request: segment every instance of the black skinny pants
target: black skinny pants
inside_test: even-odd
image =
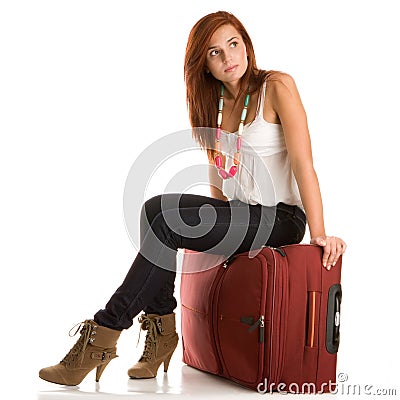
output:
[[[306,218],[304,212],[298,207],[280,203],[275,207],[267,207],[259,205],[249,205],[236,200],[228,202],[203,196],[188,194],[163,194],[147,200],[142,207],[140,229],[140,249],[122,284],[111,297],[106,306],[95,314],[94,319],[98,324],[117,330],[127,329],[133,324],[133,318],[141,312],[163,315],[171,313],[178,306],[173,294],[176,271],[176,255],[179,248],[225,255],[230,255],[260,248],[264,245],[276,247],[300,242],[305,234]]]

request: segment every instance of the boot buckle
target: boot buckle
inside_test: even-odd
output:
[[[91,359],[99,360],[102,361],[111,360],[112,358],[112,353],[106,352],[92,352],[91,355]]]

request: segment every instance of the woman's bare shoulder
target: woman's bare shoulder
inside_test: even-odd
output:
[[[269,122],[276,123],[280,123],[280,119],[277,106],[280,100],[286,102],[288,98],[293,98],[295,93],[297,93],[296,86],[294,80],[291,75],[285,72],[279,71],[268,71],[266,79],[266,100],[264,104],[264,119]]]
[[[267,88],[272,89],[276,89],[280,87],[284,86],[289,89],[292,89],[296,87],[295,82],[293,77],[289,74],[285,72],[281,71],[277,71],[273,70],[267,72],[266,81]]]

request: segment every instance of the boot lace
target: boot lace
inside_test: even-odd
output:
[[[96,327],[92,324],[90,320],[86,320],[77,324],[70,329],[69,334],[70,337],[73,337],[79,332],[81,336],[75,344],[63,359],[60,363],[67,364],[71,364],[77,362],[81,365],[83,361],[85,349],[90,341],[92,334]],[[71,332],[76,328],[75,332],[71,334]]]
[[[157,338],[158,334],[157,329],[157,325],[154,318],[150,318],[146,315],[139,316],[139,321],[141,324],[141,329],[148,331],[146,335],[145,342],[145,347],[142,355],[139,361],[145,360],[146,361],[152,358],[153,352],[154,347],[157,354],[157,349],[158,345]],[[138,344],[140,339],[140,331],[139,335]]]

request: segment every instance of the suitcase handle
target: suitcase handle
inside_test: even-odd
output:
[[[339,345],[340,339],[340,310],[342,295],[341,284],[336,284],[331,286],[328,293],[328,307],[327,312],[326,335],[326,348],[329,353],[334,354],[338,352]]]

